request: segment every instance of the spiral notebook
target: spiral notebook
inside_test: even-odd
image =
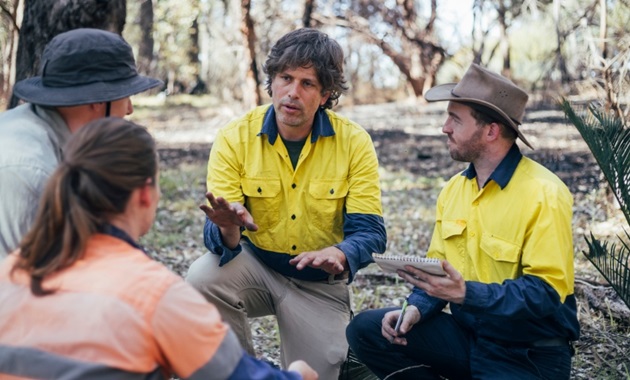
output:
[[[405,271],[405,266],[409,265],[435,275],[445,276],[446,274],[441,265],[441,260],[434,258],[429,258],[409,255],[403,256],[399,256],[380,254],[372,254],[373,257],[376,263],[383,271],[393,273],[398,273],[395,271],[400,270]]]

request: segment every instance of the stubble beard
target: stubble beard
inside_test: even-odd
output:
[[[467,141],[460,143],[456,146],[454,141],[449,138],[450,143],[449,148],[449,153],[452,159],[456,161],[462,162],[466,162],[470,163],[474,161],[481,156],[482,147],[480,142],[481,136],[481,130],[477,131]],[[458,145],[459,149],[456,149]]]
[[[300,116],[302,115],[288,116],[281,113],[280,112],[278,119],[279,122],[283,125],[290,128],[297,128],[303,126],[304,122],[305,122],[304,117]]]

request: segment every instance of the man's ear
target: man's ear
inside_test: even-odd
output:
[[[97,115],[104,114],[105,106],[106,108],[106,104],[105,102],[102,102],[98,103],[93,103],[87,104],[87,105],[92,113],[93,114]]]
[[[322,95],[322,98],[320,102],[320,107],[324,105],[328,100],[331,94],[331,93],[329,90]]]
[[[488,124],[489,128],[488,127],[487,137],[488,141],[494,141],[500,138],[501,134],[501,125],[495,122]]]

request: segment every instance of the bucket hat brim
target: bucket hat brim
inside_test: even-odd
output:
[[[27,102],[43,106],[74,106],[119,100],[161,85],[162,80],[139,75],[136,67],[132,48],[120,35],[104,30],[89,28],[77,28],[58,34],[45,46],[40,63],[39,75],[19,81],[14,86],[14,94]]]
[[[15,84],[14,89],[16,96],[27,102],[43,106],[61,107],[62,106],[73,106],[112,101],[128,97],[161,85],[163,81],[141,75],[137,75],[130,78],[106,82],[96,82],[70,87],[56,87],[44,86],[41,76],[29,78],[21,81]]]

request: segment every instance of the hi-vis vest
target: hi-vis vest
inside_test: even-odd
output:
[[[217,310],[180,278],[127,243],[111,236],[98,234],[89,241],[85,256],[72,266],[46,279],[43,285],[45,289],[56,289],[52,295],[36,297],[30,292],[29,279],[24,272],[16,272],[10,277],[10,271],[17,257],[15,253],[0,263],[0,379],[44,378],[49,379],[169,379],[172,372],[183,378],[203,378],[228,379],[245,355],[235,336],[221,320]]]

